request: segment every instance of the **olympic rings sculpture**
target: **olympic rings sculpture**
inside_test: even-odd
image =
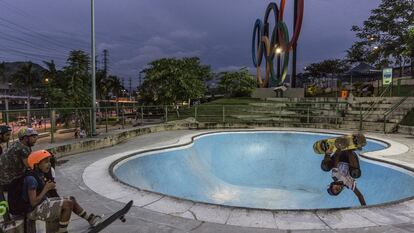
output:
[[[264,24],[261,19],[257,19],[254,25],[252,43],[252,56],[253,64],[257,70],[257,78],[258,86],[263,88],[270,86],[270,78],[278,85],[281,85],[285,80],[288,72],[289,58],[289,53],[297,43],[301,30],[304,12],[304,0],[297,0],[296,19],[296,24],[292,38],[290,38],[287,26],[283,19],[286,2],[285,0],[280,0],[280,9],[276,3],[270,3],[267,8],[264,19]],[[266,77],[264,81],[261,77],[261,65],[264,57],[266,61]],[[269,17],[272,12],[275,18],[275,24],[270,35]],[[277,58],[276,66],[278,77],[275,74],[275,58]],[[283,57],[283,65],[280,64],[281,57]]]

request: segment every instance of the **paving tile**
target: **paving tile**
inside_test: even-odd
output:
[[[269,211],[261,211],[242,209],[236,208],[234,209],[233,209],[228,220],[226,224],[231,225],[243,226],[248,227],[273,228],[277,228],[276,222],[273,216],[273,213]]]
[[[183,213],[190,209],[194,204],[193,202],[182,200],[180,200],[168,197],[165,196],[159,200],[153,203],[146,206],[144,206],[144,208],[158,212],[164,213],[167,214],[174,214]]]
[[[232,208],[205,204],[197,203],[188,211],[190,211],[196,216],[197,220],[211,222],[216,223],[225,224],[230,215]]]
[[[409,222],[412,219],[402,214],[395,211],[391,211],[381,208],[370,208],[368,209],[364,209],[356,210],[355,213],[373,222],[378,225],[385,225],[398,224],[405,223]]]
[[[320,218],[323,221],[331,228],[335,229],[348,228],[354,228],[367,227],[376,226],[376,224],[362,217],[357,214],[352,210],[343,210],[341,211],[317,211],[316,213]]]
[[[275,212],[274,215],[278,229],[289,229],[293,230],[298,229],[329,229],[329,228],[325,223],[321,221],[317,215],[311,212],[290,212],[286,211],[288,212]]]

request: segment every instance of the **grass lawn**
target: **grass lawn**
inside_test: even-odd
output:
[[[405,118],[401,121],[401,125],[403,125],[414,126],[414,109],[410,111]]]

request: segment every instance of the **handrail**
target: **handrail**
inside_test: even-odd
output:
[[[379,102],[383,100],[378,99],[380,100],[378,100],[371,105],[369,109],[362,114],[362,120],[366,120],[366,119],[373,110],[379,103]],[[392,88],[392,85],[388,85],[386,89],[384,89],[379,97],[380,98],[382,98],[388,90]]]
[[[383,121],[384,125],[383,131],[385,135],[386,131],[386,121],[388,116],[392,113],[401,105],[410,97],[414,94],[414,90],[412,91],[408,94],[408,95],[403,98],[398,102],[392,106],[389,110],[384,113],[384,117]]]

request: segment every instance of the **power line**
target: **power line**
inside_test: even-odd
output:
[[[67,46],[61,43],[63,42],[57,42],[56,40],[52,40],[47,36],[40,33],[24,26],[20,25],[8,20],[1,17],[0,16],[0,21],[2,21],[14,26],[18,27],[19,28],[15,28],[4,24],[0,24],[12,30],[18,30],[25,34],[29,36],[34,36],[35,33],[38,37],[38,38],[42,38],[42,39],[59,47],[68,48]],[[31,33],[25,32],[27,31],[31,32]],[[34,34],[31,34],[32,32]],[[19,29],[20,28],[22,29]],[[23,29],[25,30],[22,30]]]
[[[34,49],[38,49],[45,50],[52,52],[56,52],[57,51],[48,47],[43,47],[46,45],[42,45],[39,43],[37,43],[39,47],[35,47],[32,41],[26,40],[13,35],[9,35],[4,33],[2,34],[0,34],[0,38],[7,41],[21,45],[25,45],[30,48]],[[62,48],[63,52],[68,53],[69,53],[69,51]]]
[[[41,21],[43,25],[48,24],[48,25],[52,25],[49,20],[47,21],[32,14],[28,12],[18,8],[8,3],[3,0],[0,0],[0,3],[7,8],[13,11],[24,18],[25,19],[29,18],[36,19],[28,22],[33,24],[30,25],[35,26],[33,23],[34,21]],[[53,30],[55,31],[59,31],[65,35],[69,34],[72,36],[71,37],[67,39],[71,39],[72,40],[68,43],[72,43],[72,44],[72,45],[79,46],[79,44],[75,44],[71,42],[75,39],[79,42],[83,44],[88,44],[88,42],[73,37],[73,34],[80,34],[76,33],[58,30]],[[56,42],[63,42],[61,41],[57,40],[55,39]],[[66,44],[69,42],[64,42]],[[30,27],[33,28],[35,27]]]

